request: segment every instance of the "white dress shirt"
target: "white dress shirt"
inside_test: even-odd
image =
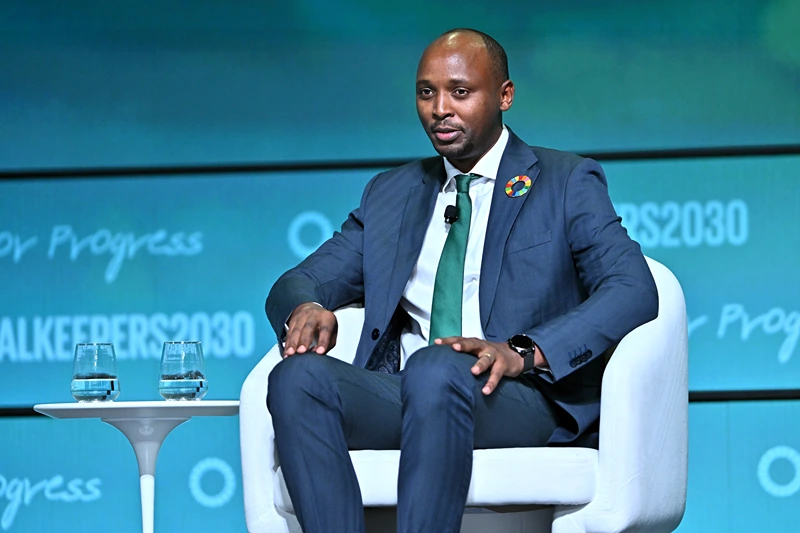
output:
[[[431,219],[425,235],[419,258],[405,287],[400,304],[411,318],[410,325],[401,334],[401,369],[413,353],[429,344],[430,318],[436,271],[450,226],[443,221],[445,208],[456,203],[456,192],[455,176],[463,174],[445,158],[444,162],[447,178],[438,195]],[[509,138],[508,130],[503,125],[503,130],[497,142],[475,165],[469,172],[482,176],[471,181],[469,191],[472,209],[464,272],[464,285],[462,305],[462,336],[484,339],[479,310],[479,286],[482,256],[493,191],[501,159]]]

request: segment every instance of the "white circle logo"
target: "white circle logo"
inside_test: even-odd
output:
[[[304,259],[313,252],[332,235],[334,230],[328,218],[320,212],[314,211],[306,211],[296,216],[292,221],[288,230],[288,243],[291,250],[299,259]],[[316,226],[320,234],[319,241],[310,246],[302,242],[300,235],[306,225]]]
[[[791,496],[800,490],[800,454],[792,447],[780,445],[772,448],[765,452],[759,462],[757,470],[757,477],[763,489],[772,496],[781,498]],[[780,459],[784,459],[789,461],[792,465],[794,472],[794,477],[787,484],[780,484],[775,482],[770,475],[770,469],[773,463]]]
[[[226,462],[219,458],[209,457],[198,462],[192,470],[189,477],[189,488],[192,495],[199,504],[208,508],[217,508],[223,506],[231,500],[236,489],[236,477],[234,471]],[[206,493],[202,487],[201,483],[202,477],[210,471],[214,471],[218,472],[223,476],[224,482],[222,490],[217,495],[210,495]]]

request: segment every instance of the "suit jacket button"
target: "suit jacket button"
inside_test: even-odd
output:
[[[379,337],[380,333],[378,329],[376,328],[372,330],[371,335],[372,340],[377,340]]]

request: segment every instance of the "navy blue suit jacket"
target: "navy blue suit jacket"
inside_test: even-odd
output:
[[[514,334],[525,333],[537,343],[550,364],[552,375],[538,375],[543,393],[561,408],[558,428],[549,443],[593,442],[584,438],[595,431],[600,409],[600,383],[605,362],[604,353],[633,329],[657,316],[657,291],[639,245],[628,237],[609,199],[605,176],[597,162],[571,154],[527,145],[512,133],[502,158],[494,188],[481,267],[479,297],[481,323],[487,340],[503,342]],[[266,313],[280,339],[286,319],[298,304],[314,301],[331,310],[353,303],[364,303],[365,321],[353,364],[364,367],[395,316],[405,286],[417,260],[438,193],[446,176],[441,156],[417,161],[375,176],[366,187],[359,207],[351,213],[338,232],[295,268],[283,275],[274,285],[266,302]],[[533,185],[527,194],[513,199],[504,193],[508,179],[527,174]]]

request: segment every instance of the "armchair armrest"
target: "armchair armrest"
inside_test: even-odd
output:
[[[688,467],[688,336],[684,296],[678,281],[665,266],[648,259],[659,292],[659,314],[657,318],[631,332],[619,343],[605,371],[601,404],[598,484],[595,499],[585,506],[556,509],[553,532],[587,531],[672,532],[679,524],[685,508]]]
[[[240,395],[240,437],[243,490],[247,528],[250,533],[274,532],[279,533],[289,533],[292,529],[287,528],[287,517],[280,515],[274,504],[273,490],[274,474],[278,467],[271,416],[266,405],[268,374],[282,360],[276,344],[252,370],[243,384]],[[300,531],[298,525],[294,531]]]

